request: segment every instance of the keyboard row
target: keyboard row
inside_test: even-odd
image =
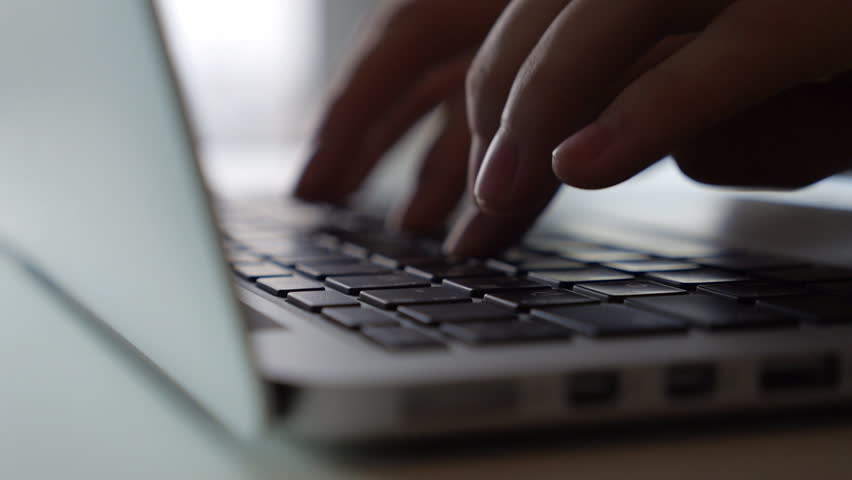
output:
[[[575,285],[572,290],[552,288],[544,284],[513,277],[473,277],[432,283],[429,279],[406,273],[329,277],[323,283],[294,273],[283,276],[258,278],[256,283],[258,287],[306,311],[313,312],[346,328],[356,330],[385,346],[394,349],[442,345],[445,337],[476,345],[535,340],[566,340],[577,334],[597,338],[679,333],[694,327],[710,331],[797,327],[802,322],[829,324],[852,322],[852,305],[846,297],[821,294],[776,295],[782,291],[776,284],[764,299],[753,283],[705,285],[692,292],[647,280],[613,281]],[[753,304],[731,299],[732,289],[754,298]]]
[[[448,261],[434,245],[362,232],[343,232],[339,230],[281,231],[272,236],[243,229],[231,235],[226,247],[235,272],[261,289],[307,311],[394,350],[443,346],[450,340],[475,346],[531,341],[565,341],[576,335],[596,338],[683,333],[695,327],[709,331],[797,327],[803,324],[834,324],[852,322],[852,273],[846,269],[808,265],[794,260],[740,253],[688,258],[667,258],[573,239],[555,238],[535,239],[524,248],[513,249],[500,258],[459,261]]]

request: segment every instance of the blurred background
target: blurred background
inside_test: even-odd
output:
[[[306,135],[315,116],[319,101],[335,64],[346,52],[345,47],[362,17],[381,0],[158,0],[158,4],[165,20],[167,33],[198,134],[204,143],[227,144],[250,144],[286,142]]]

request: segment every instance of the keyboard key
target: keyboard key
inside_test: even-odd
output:
[[[553,322],[585,335],[595,337],[610,337],[649,334],[660,334],[686,331],[686,324],[679,320],[636,309],[629,308],[623,305],[606,304],[604,305],[556,307],[552,308],[532,310],[532,315],[537,318]]]
[[[480,297],[487,293],[511,291],[548,289],[547,285],[531,280],[517,278],[505,276],[495,276],[493,277],[478,277],[451,279],[444,280],[444,285],[462,289],[472,296]]]
[[[422,266],[440,264],[445,260],[445,257],[433,254],[426,254],[418,255],[414,254],[408,255],[391,255],[375,253],[370,256],[371,261],[384,266],[395,269],[402,268],[406,266]]]
[[[627,280],[629,281],[606,282],[583,284],[578,284],[574,287],[576,292],[602,296],[610,300],[621,300],[628,297],[649,296],[680,294],[686,294],[685,290],[680,289],[644,280]]]
[[[334,291],[326,290],[320,291],[306,291],[290,293],[287,296],[287,301],[307,310],[317,312],[327,307],[338,307],[355,306],[359,305],[356,299]]]
[[[534,251],[553,253],[557,253],[561,251],[567,251],[586,250],[600,248],[602,247],[592,242],[581,241],[560,237],[531,237],[526,240],[525,244],[525,248]]]
[[[331,264],[296,264],[296,270],[303,274],[315,279],[322,280],[329,276],[367,275],[380,274],[388,274],[393,272],[392,270],[375,264],[353,262],[355,263]]]
[[[340,252],[344,254],[352,257],[366,259],[370,254],[370,250],[366,247],[356,244],[349,242],[344,242],[340,248]]]
[[[846,296],[848,298],[852,298],[852,281],[836,281],[834,282],[827,282],[815,283],[807,285],[807,288],[812,291],[834,295]]]
[[[751,281],[742,283],[728,284],[721,284],[707,285],[698,287],[698,291],[726,297],[737,300],[746,301],[751,301],[762,298],[803,294],[807,292],[805,288],[787,284],[762,281]]]
[[[545,258],[525,261],[518,264],[509,263],[498,259],[489,259],[487,265],[512,275],[530,271],[551,271],[586,268],[587,264],[558,257],[549,257]]]
[[[632,306],[680,318],[702,328],[713,330],[742,329],[794,326],[799,323],[793,316],[781,314],[771,310],[748,305],[720,297],[696,294],[687,296],[672,296],[636,299],[628,299],[626,303]]]
[[[814,266],[810,267],[802,267],[786,269],[767,270],[753,273],[758,276],[768,279],[793,283],[799,283],[822,282],[842,280],[852,280],[852,269],[827,266]]]
[[[333,253],[325,252],[326,253],[306,254],[299,254],[288,256],[279,255],[270,257],[271,260],[278,264],[290,267],[300,264],[310,264],[314,265],[325,264],[338,264],[351,263],[356,260],[351,257]]]
[[[461,264],[450,264],[445,263],[436,265],[420,266],[408,266],[405,271],[428,279],[431,281],[439,281],[445,279],[472,277],[479,277],[500,275],[502,273],[479,263]]]
[[[667,271],[671,271],[690,270],[699,268],[699,265],[694,263],[681,261],[652,259],[652,260],[625,261],[619,262],[611,262],[603,264],[606,267],[630,273],[662,272]]]
[[[691,261],[707,266],[736,271],[747,271],[761,269],[792,267],[802,266],[804,262],[788,258],[775,256],[748,254],[733,254],[729,255],[691,259]]]
[[[557,289],[546,289],[548,290],[497,293],[485,295],[484,300],[485,302],[515,310],[526,310],[530,308],[538,308],[550,306],[570,305],[599,303],[599,301],[570,291]]]
[[[444,324],[440,327],[441,331],[450,336],[471,345],[480,345],[513,342],[556,340],[567,340],[573,335],[569,329],[550,323],[531,321],[501,321],[497,322],[451,324]]]
[[[738,274],[714,269],[702,268],[703,269],[681,271],[649,273],[647,276],[652,279],[675,286],[679,288],[690,289],[703,284],[736,282],[748,280],[748,277]]]
[[[397,310],[403,314],[425,324],[493,321],[506,320],[513,320],[516,316],[514,312],[483,303],[455,303],[453,304],[443,304],[408,306],[402,306]]]
[[[270,263],[257,263],[255,264],[246,264],[234,265],[233,267],[236,273],[242,277],[250,281],[254,281],[260,278],[271,277],[284,277],[293,275],[291,271],[280,266]]]
[[[646,254],[631,251],[611,249],[601,249],[595,250],[568,252],[560,253],[569,259],[582,262],[593,263],[600,263],[633,260],[646,260],[651,258]]]
[[[430,286],[430,282],[421,277],[402,272],[389,274],[379,275],[361,275],[355,276],[333,277],[327,278],[326,282],[328,286],[347,294],[352,295],[356,294],[362,290],[370,290],[390,288],[425,287]]]
[[[598,267],[593,267],[584,269],[555,272],[530,272],[527,278],[545,283],[557,288],[570,288],[573,284],[589,282],[627,280],[634,279],[633,275],[609,269]]]
[[[258,287],[274,295],[283,297],[291,292],[317,290],[323,290],[324,288],[322,284],[304,278],[292,277],[276,277],[262,278],[257,281]]]
[[[392,350],[399,350],[443,347],[444,345],[440,341],[414,329],[405,327],[365,327],[360,331],[364,336],[381,345]]]
[[[332,308],[322,311],[324,315],[341,325],[350,328],[356,329],[365,327],[388,326],[398,326],[399,322],[390,316],[369,308],[357,307],[342,307],[338,308]]]
[[[367,290],[361,292],[359,298],[366,303],[382,308],[389,309],[394,309],[401,305],[408,305],[459,302],[470,301],[468,294],[458,289],[448,287],[436,286],[438,287],[414,288],[407,288],[376,290]]]
[[[810,322],[826,324],[845,323],[852,323],[852,298],[829,295],[803,295],[762,300],[757,304],[801,317]]]

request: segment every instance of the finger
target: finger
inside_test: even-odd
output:
[[[365,132],[420,76],[432,66],[464,49],[466,45],[471,47],[479,42],[504,6],[503,2],[492,0],[461,2],[450,0],[435,0],[430,2],[420,1],[398,2],[400,6],[387,12],[362,31],[368,32],[362,39],[353,60],[334,84],[332,98],[317,130],[314,151],[297,185],[295,195],[310,200],[324,200],[328,193],[327,183],[334,178],[338,165],[350,159],[358,151]]]
[[[444,249],[449,255],[461,257],[482,256],[493,256],[518,243],[524,234],[532,227],[536,219],[535,215],[510,217],[490,215],[484,212],[473,202],[468,202],[459,218],[451,230],[444,244]]]
[[[523,65],[514,82],[504,109],[500,129],[489,147],[475,186],[475,196],[480,207],[492,213],[521,213],[534,210],[553,193],[541,185],[556,186],[550,160],[552,151],[562,139],[594,118],[618,92],[626,72],[648,51],[668,34],[678,32],[695,21],[696,11],[709,11],[704,3],[723,4],[718,0],[691,1],[689,10],[679,3],[650,0],[604,4],[596,0],[575,0],[562,10],[544,34]],[[679,14],[686,20],[675,22]],[[655,6],[656,14],[648,14]]]
[[[465,190],[466,157],[470,146],[470,137],[467,125],[463,99],[461,94],[446,105],[446,115],[447,119],[442,131],[424,159],[418,174],[413,192],[394,212],[389,219],[390,226],[395,230],[425,234],[436,234],[444,231],[448,217],[455,209]]]
[[[492,29],[476,56],[468,73],[467,84],[468,118],[473,138],[468,170],[469,190],[473,193],[475,181],[487,148],[500,125],[500,118],[513,82],[521,66],[555,16],[568,4],[571,0],[514,0],[506,9]]]
[[[807,84],[786,91],[761,104],[747,110],[703,133],[675,152],[674,156],[683,172],[697,181],[713,184],[757,187],[792,188],[804,186],[838,172],[852,167],[852,138],[847,131],[852,123],[852,85],[840,81],[827,84]]]
[[[852,4],[833,1],[833,8],[816,8],[810,4],[805,8],[796,8],[770,0],[736,3],[722,13],[693,41],[667,60],[645,74],[621,93],[593,123],[564,142],[554,153],[554,170],[564,182],[584,188],[600,188],[623,181],[720,122],[801,82],[831,74],[852,63],[852,54],[838,50],[836,43],[848,44],[852,36],[852,27],[829,17],[852,18]],[[779,16],[766,26],[766,12],[774,12]],[[836,36],[827,36],[822,32],[830,29]]]
[[[463,87],[466,73],[472,57],[471,53],[466,53],[440,66],[428,73],[404,94],[398,102],[390,107],[366,134],[359,152],[347,163],[339,165],[337,176],[343,181],[335,188],[333,201],[342,199],[356,190],[388,150],[421,118],[451,96],[458,95]]]

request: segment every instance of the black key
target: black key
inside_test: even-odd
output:
[[[411,242],[407,242],[400,245],[396,245],[377,249],[373,253],[370,258],[373,262],[393,268],[401,268],[409,265],[414,266],[439,264],[446,260],[438,247],[429,247],[424,244],[411,244]]]
[[[706,266],[738,271],[744,271],[764,269],[802,266],[804,262],[783,257],[751,254],[733,254],[714,257],[709,257],[692,259],[692,261]]]
[[[592,250],[560,253],[570,259],[582,262],[593,263],[600,263],[621,261],[634,260],[646,260],[651,258],[646,254],[626,250],[606,249]]]
[[[366,327],[361,330],[363,335],[375,342],[391,350],[397,350],[444,347],[441,342],[423,333],[411,328],[401,327]]]
[[[654,282],[642,280],[627,280],[629,281],[605,282],[583,284],[579,284],[574,287],[578,292],[602,296],[610,300],[621,300],[628,297],[649,296],[680,294],[685,294],[686,290],[659,284]]]
[[[334,291],[326,290],[320,291],[308,291],[289,293],[287,296],[287,301],[296,305],[304,309],[316,312],[328,307],[336,307],[355,306],[359,305],[356,299]]]
[[[762,298],[803,294],[807,292],[805,288],[787,284],[762,281],[751,281],[731,284],[718,284],[708,285],[697,287],[700,292],[724,296],[732,299],[744,301],[751,301]]]
[[[455,303],[453,304],[441,304],[410,306],[401,306],[397,311],[425,324],[472,322],[511,320],[515,319],[514,312],[483,303]]]
[[[526,240],[525,244],[525,248],[534,251],[557,253],[561,251],[572,251],[598,249],[601,248],[598,244],[561,237],[531,237]]]
[[[340,308],[332,308],[322,311],[324,315],[345,327],[354,329],[366,327],[387,326],[398,326],[399,322],[390,316],[369,308],[357,307],[342,307]]]
[[[317,290],[323,290],[324,288],[322,284],[304,278],[292,277],[278,277],[262,278],[257,281],[258,287],[277,296],[285,296],[291,292]]]
[[[748,280],[748,278],[739,274],[714,269],[702,268],[703,269],[681,271],[649,273],[647,276],[652,279],[672,285],[681,288],[690,289],[703,284],[736,282]]]
[[[419,255],[415,254],[403,255],[392,255],[375,253],[370,256],[371,261],[390,268],[398,269],[407,266],[424,266],[441,264],[446,259],[442,255],[426,254]]]
[[[469,344],[478,345],[513,342],[556,340],[567,340],[573,335],[569,329],[551,323],[532,321],[502,321],[496,322],[449,324],[443,324],[439,329],[450,336]]]
[[[700,327],[712,330],[741,329],[794,326],[798,324],[797,319],[789,315],[780,314],[771,310],[748,305],[720,297],[696,294],[697,295],[631,299],[626,300],[629,305],[680,318]]]
[[[514,274],[531,271],[553,271],[586,268],[586,264],[558,257],[549,257],[545,258],[525,261],[518,264],[511,263],[495,259],[490,259],[487,264],[494,268],[510,274]]]
[[[338,264],[351,263],[357,261],[351,257],[333,253],[327,253],[307,254],[297,254],[289,256],[271,256],[270,259],[278,264],[291,267],[302,263],[315,265],[322,264]]]
[[[585,304],[600,303],[596,300],[567,290],[553,289],[547,289],[548,290],[533,291],[511,292],[488,294],[484,297],[485,302],[516,310],[525,310],[531,308],[552,306]]]
[[[438,286],[439,287],[386,289],[382,290],[370,290],[362,291],[359,297],[362,301],[381,308],[389,309],[393,309],[401,305],[409,305],[439,303],[462,302],[470,300],[469,296],[464,292],[454,288]]]
[[[349,242],[345,242],[340,248],[342,254],[358,258],[367,258],[370,254],[369,248]]]
[[[845,323],[852,323],[852,298],[829,295],[804,295],[798,296],[785,297],[763,300],[757,304],[802,317],[810,322],[826,324]]]
[[[598,267],[592,267],[590,268],[557,272],[530,272],[528,278],[546,283],[554,287],[569,288],[576,283],[606,281],[629,280],[634,278],[633,275],[609,269]]]
[[[808,290],[835,295],[845,296],[848,298],[852,298],[852,281],[836,281],[834,282],[828,282],[816,283],[807,285]]]
[[[445,263],[436,265],[420,266],[408,266],[405,271],[428,279],[432,281],[439,281],[448,278],[478,277],[499,275],[500,272],[479,263],[463,264],[450,264]]]
[[[324,279],[329,276],[367,275],[392,273],[392,270],[375,264],[354,262],[356,263],[330,264],[321,263],[319,264],[296,264],[296,270],[310,277],[320,280]]]
[[[852,269],[827,266],[811,266],[786,269],[776,269],[757,272],[753,272],[755,275],[772,280],[794,283],[827,282],[826,281],[848,280],[852,279]]]
[[[658,259],[650,260],[627,261],[617,262],[613,262],[605,263],[604,266],[621,271],[632,273],[637,273],[656,272],[671,271],[690,270],[699,268],[698,264],[682,261]]]
[[[449,286],[462,289],[472,296],[481,296],[488,293],[522,290],[530,290],[547,289],[547,285],[531,280],[521,279],[505,276],[496,276],[492,277],[477,277],[453,279],[448,279],[444,280],[443,284]]]
[[[607,337],[680,332],[686,330],[686,324],[678,320],[648,312],[629,308],[623,305],[606,304],[590,306],[571,306],[532,310],[532,316],[562,325],[570,329],[588,336],[597,337]]]
[[[379,275],[365,275],[342,277],[329,277],[326,281],[327,285],[344,293],[352,295],[356,294],[362,290],[370,290],[390,288],[425,287],[429,286],[430,282],[421,277],[402,272],[389,274]]]
[[[551,254],[546,254],[522,248],[512,248],[512,249],[505,251],[500,257],[495,259],[505,262],[516,265],[524,262],[541,260],[555,257]]]
[[[259,278],[272,277],[284,277],[293,275],[291,271],[280,266],[270,263],[262,263],[260,262],[255,264],[246,264],[234,265],[233,267],[236,273],[247,280],[254,281]]]

